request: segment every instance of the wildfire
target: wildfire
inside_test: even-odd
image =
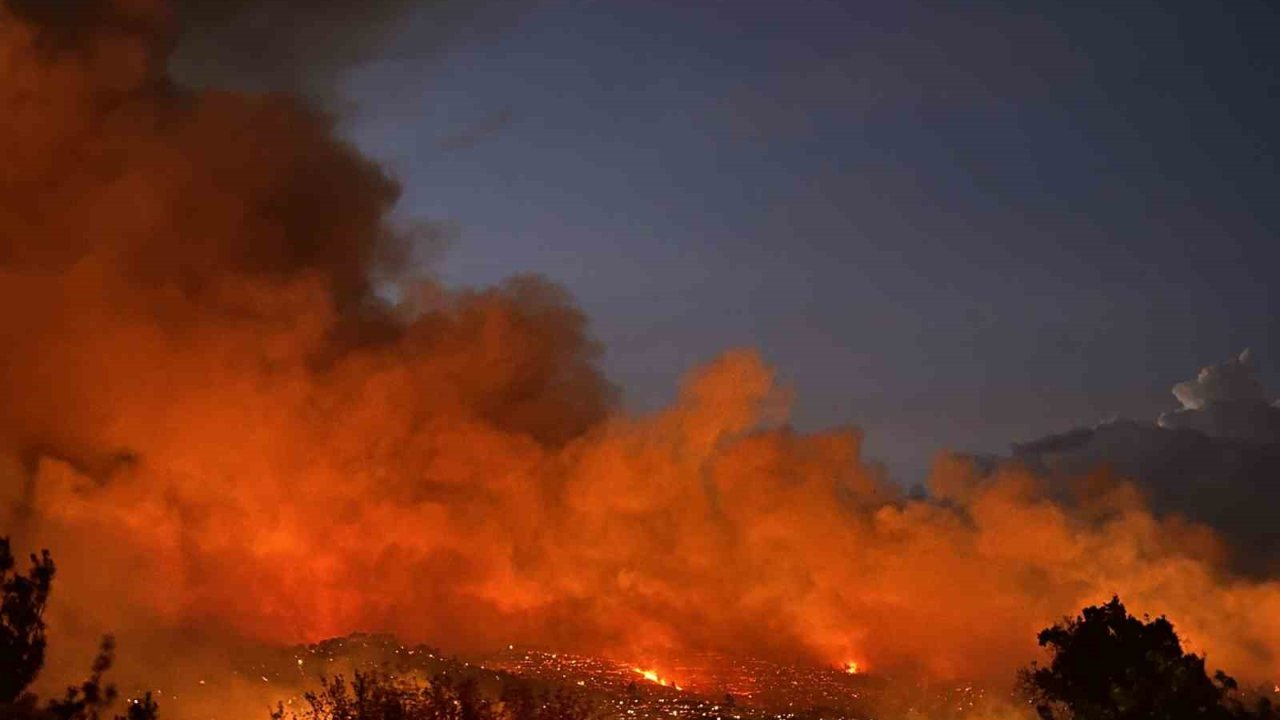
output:
[[[648,670],[636,667],[631,670],[637,674],[641,675],[646,681],[660,685],[664,687],[671,687],[677,690],[681,690],[680,685],[669,679],[661,677],[657,671],[653,670]]]
[[[847,661],[844,666],[844,671],[851,675],[856,675],[860,673],[860,667],[858,662],[854,661]]]

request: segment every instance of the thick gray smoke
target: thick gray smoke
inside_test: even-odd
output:
[[[1280,552],[1280,534],[1275,529],[1275,508],[1280,507],[1280,407],[1269,403],[1248,349],[1235,358],[1201,369],[1195,378],[1175,385],[1171,392],[1184,407],[1162,414],[1155,423],[1127,420],[1111,421],[1014,446],[1014,456],[1038,470],[1048,471],[1063,481],[1103,466],[1140,485],[1158,511],[1178,513],[1213,526],[1233,542],[1239,567],[1256,571],[1275,570]]]
[[[1245,350],[1237,357],[1223,363],[1202,368],[1196,378],[1175,385],[1172,392],[1183,405],[1182,409],[1162,414],[1157,422],[1161,428],[1196,430],[1212,437],[1267,444],[1280,443],[1280,409],[1268,403],[1249,351]]]
[[[1265,397],[1261,383],[1257,378],[1250,351],[1246,349],[1237,356],[1223,363],[1202,368],[1196,378],[1175,385],[1171,393],[1183,404],[1184,409],[1199,410],[1215,403],[1265,403]]]

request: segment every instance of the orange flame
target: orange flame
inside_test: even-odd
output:
[[[845,672],[851,675],[856,675],[861,672],[859,663],[855,661],[846,661],[844,668]]]
[[[1164,613],[1226,670],[1252,682],[1280,673],[1280,578],[1231,577],[1215,536],[1147,508],[1138,492],[1100,475],[1078,502],[1059,503],[1028,467],[1002,465],[991,473],[964,458],[945,456],[934,466],[925,498],[910,496],[862,455],[862,435],[850,428],[805,433],[787,424],[786,392],[755,353],[737,350],[690,374],[670,406],[638,416],[617,402],[586,319],[561,288],[524,276],[491,288],[456,291],[437,277],[419,277],[407,235],[391,215],[399,191],[392,179],[333,130],[329,117],[273,95],[171,90],[159,64],[170,46],[166,19],[141,19],[168,2],[97,2],[73,37],[87,52],[47,55],[37,13],[15,13],[0,1],[0,184],[0,528],[23,524],[23,546],[53,548],[60,566],[54,626],[187,633],[293,644],[374,627],[467,653],[519,641],[635,658],[659,649],[674,658],[688,636],[709,650],[770,651],[823,659],[838,673],[855,651],[885,673],[908,667],[940,679],[972,674],[1005,680],[1037,650],[1032,631],[1116,592],[1137,612]],[[565,608],[588,612],[566,638]],[[168,643],[154,642],[152,667],[164,668]],[[113,576],[131,579],[109,598],[100,590]]]
[[[656,670],[648,670],[637,667],[631,669],[636,673],[640,675],[647,681],[665,687],[671,687],[677,690],[682,690],[681,686],[669,678],[663,678]]]

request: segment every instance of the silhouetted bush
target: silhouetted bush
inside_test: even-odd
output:
[[[1261,699],[1253,709],[1244,707],[1235,680],[1220,671],[1211,678],[1206,672],[1203,658],[1184,651],[1172,626],[1164,617],[1143,621],[1129,615],[1117,596],[1104,605],[1085,608],[1079,616],[1039,632],[1039,644],[1049,649],[1053,658],[1047,667],[1032,666],[1019,674],[1022,691],[1043,720],[1233,720],[1275,718],[1269,701]]]

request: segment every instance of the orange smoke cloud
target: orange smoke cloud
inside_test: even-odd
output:
[[[398,192],[393,181],[334,135],[330,120],[286,96],[183,91],[165,76],[166,14],[147,2],[89,2],[72,41],[59,26],[7,8],[0,13],[0,257],[0,499],[21,542],[50,547],[61,564],[58,618],[64,633],[155,626],[213,628],[271,642],[305,641],[353,631],[387,631],[461,650],[530,642],[644,659],[694,648],[808,659],[833,667],[860,657],[877,670],[914,670],[937,677],[1002,676],[1034,656],[1034,631],[1078,607],[1119,593],[1135,612],[1166,613],[1211,663],[1252,678],[1280,675],[1280,582],[1232,578],[1209,531],[1153,514],[1121,486],[1066,504],[1050,500],[1030,474],[1011,467],[983,479],[958,458],[940,461],[927,500],[906,498],[859,454],[860,434],[848,428],[804,435],[787,428],[785,396],[755,353],[735,350],[691,374],[670,408],[637,418],[615,410],[582,316],[558,288],[532,277],[484,290],[448,291],[412,269],[410,241],[386,220]],[[392,305],[373,292],[374,281],[397,285],[402,300]]]

